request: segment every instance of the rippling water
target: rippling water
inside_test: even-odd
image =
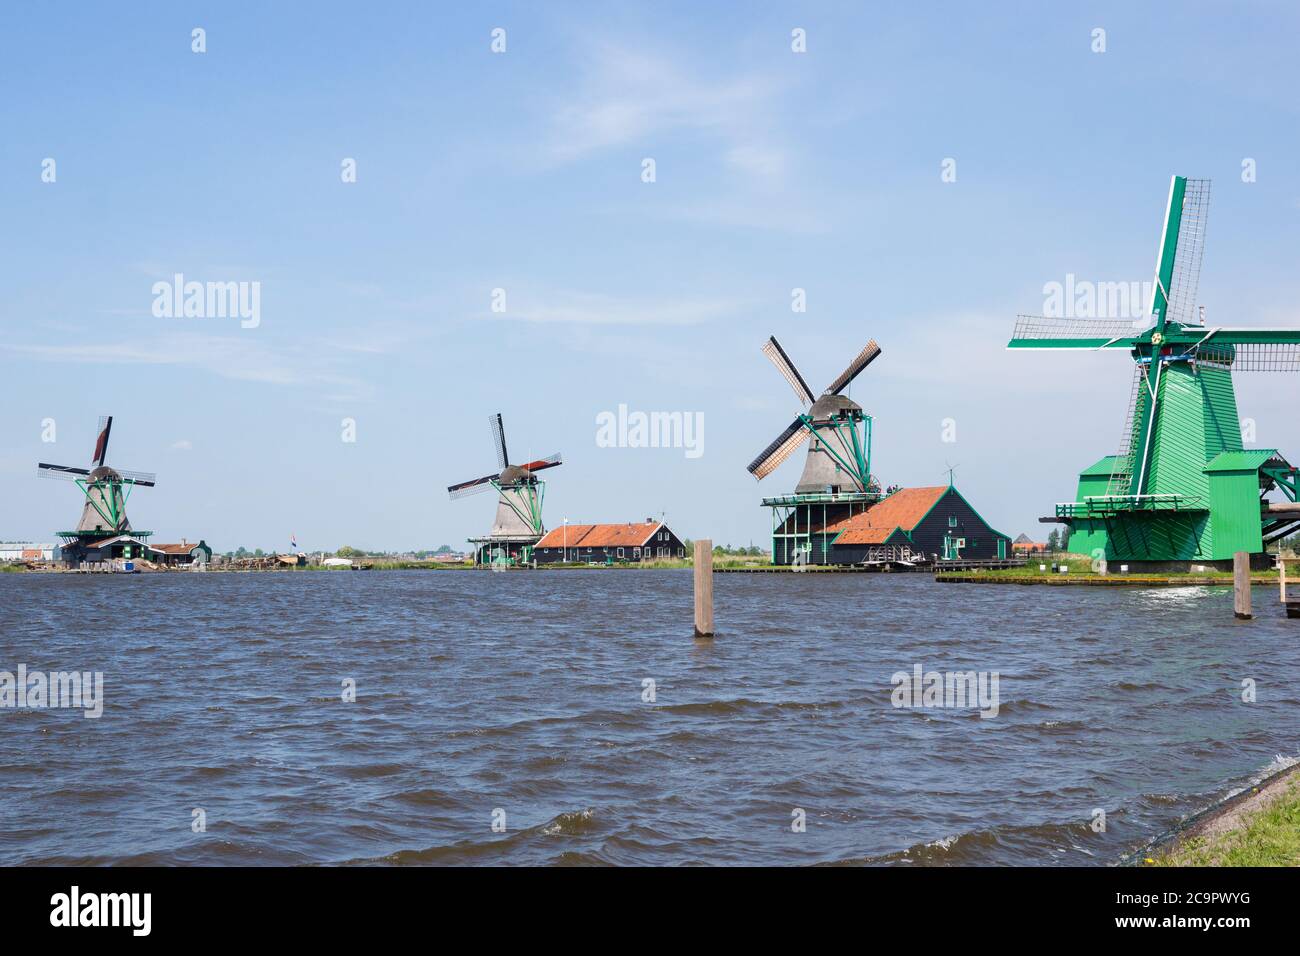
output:
[[[1300,630],[1257,588],[1258,621],[1235,622],[1227,589],[1154,590],[936,585],[922,575],[718,575],[716,585],[717,640],[692,641],[690,571],[588,571],[520,573],[410,572],[92,576],[0,574],[0,670],[103,670],[105,711],[97,721],[70,710],[0,710],[0,849],[7,863],[295,864],[304,863],[748,863],[1105,864],[1300,749]],[[999,671],[1001,713],[986,721],[973,710],[901,710],[890,706],[891,675],[919,663],[929,670]],[[1241,703],[1242,679],[1257,680],[1258,702]],[[1090,829],[1094,807],[1106,809],[1106,833]],[[193,809],[206,811],[206,833],[191,832]],[[806,811],[806,833],[791,832],[794,810]],[[356,680],[356,702],[340,699],[346,678]],[[655,702],[643,702],[645,679],[655,680]],[[504,811],[506,832],[492,830],[496,810]]]

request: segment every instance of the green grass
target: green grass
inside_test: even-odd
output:
[[[1169,852],[1147,859],[1148,864],[1162,867],[1181,866],[1190,867],[1213,866],[1251,867],[1268,866],[1300,866],[1300,777],[1293,776],[1285,792],[1262,810],[1249,817],[1245,827],[1208,839],[1200,838],[1189,840]]]
[[[1092,559],[1081,555],[1036,556],[1031,556],[1024,567],[975,571],[942,572],[946,575],[977,577],[1048,578],[1059,576],[1051,571],[1052,564],[1067,564],[1070,569],[1066,577],[1082,576],[1087,577],[1099,576],[1092,570]],[[1126,575],[1121,575],[1119,568],[1123,561],[1109,561],[1107,577],[1130,577],[1136,579],[1153,578],[1166,579],[1184,577],[1221,579],[1226,583],[1232,583],[1233,571],[1222,571],[1207,567],[1205,571],[1133,571]],[[1250,572],[1253,579],[1267,578],[1276,581],[1279,575],[1273,570]],[[1293,576],[1300,578],[1300,568],[1294,568],[1288,572],[1288,580]],[[1045,564],[1049,570],[1045,572],[1039,570],[1039,564]]]
[[[14,573],[26,571],[26,567],[23,564],[6,562],[4,563],[0,563],[0,573]]]

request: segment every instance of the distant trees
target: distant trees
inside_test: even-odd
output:
[[[353,547],[345,545],[341,547],[335,552],[337,557],[346,558],[359,557],[363,555],[363,552]]]
[[[1048,534],[1047,541],[1048,550],[1054,553],[1061,549],[1061,536],[1058,530],[1054,529]]]
[[[748,546],[741,546],[733,548],[730,544],[725,545],[715,545],[713,549],[714,554],[718,556],[730,555],[731,556],[760,556],[766,553],[762,549],[754,545]],[[688,547],[687,554],[691,554],[690,543],[687,542]]]

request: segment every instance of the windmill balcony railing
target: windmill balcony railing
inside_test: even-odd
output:
[[[1149,494],[1145,495],[1108,495],[1087,497],[1081,502],[1062,502],[1055,506],[1056,518],[1078,518],[1103,517],[1120,513],[1170,511],[1207,511],[1207,505],[1197,496],[1174,494]]]
[[[880,500],[883,496],[879,491],[870,492],[848,492],[826,493],[790,494],[769,498],[762,499],[762,505],[767,507],[784,505],[788,506],[825,503],[868,502]]]

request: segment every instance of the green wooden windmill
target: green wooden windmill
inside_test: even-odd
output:
[[[1235,552],[1263,553],[1266,544],[1294,530],[1300,519],[1296,470],[1274,449],[1244,449],[1232,380],[1232,371],[1300,371],[1300,330],[1208,326],[1193,317],[1203,251],[1210,182],[1173,176],[1161,239],[1148,328],[1140,329],[1128,321],[1019,317],[1008,349],[1128,349],[1136,367],[1120,450],[1081,472],[1077,500],[1056,505],[1054,516],[1041,519],[1070,526],[1069,551],[1131,562],[1229,562]],[[1277,490],[1287,501],[1269,501],[1266,495]]]

